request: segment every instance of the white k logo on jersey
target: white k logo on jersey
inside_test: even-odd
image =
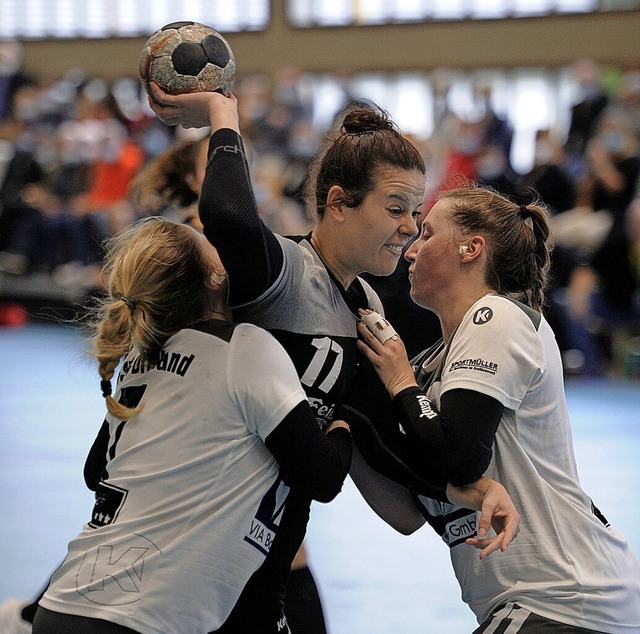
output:
[[[478,309],[475,313],[473,317],[473,323],[477,325],[481,325],[486,323],[491,320],[493,316],[493,312],[491,308],[483,307]]]

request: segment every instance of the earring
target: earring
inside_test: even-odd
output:
[[[459,253],[462,255],[466,254],[468,252],[469,248],[468,246],[462,245],[460,246],[459,247]]]
[[[226,275],[224,275],[214,271],[211,275],[210,278],[210,282],[213,284],[222,285],[226,279]]]

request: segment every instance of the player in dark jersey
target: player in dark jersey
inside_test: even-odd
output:
[[[85,474],[97,497],[91,520],[70,544],[67,557],[54,575],[36,613],[32,632],[122,633],[176,632],[202,634],[226,621],[248,580],[267,558],[279,534],[290,486],[312,498],[327,502],[339,492],[350,465],[351,441],[346,424],[334,421],[325,435],[320,431],[290,359],[280,344],[266,331],[250,324],[232,324],[226,298],[226,275],[214,248],[192,227],[152,217],[137,224],[109,242],[108,254],[108,295],[99,303],[93,323],[93,347],[108,412],[95,446],[101,457],[88,461],[95,471]],[[278,624],[257,622],[254,632],[276,631]],[[277,619],[279,606],[276,602],[261,614]],[[277,542],[286,549],[286,539]]]
[[[165,124],[192,127],[212,126],[209,161],[201,192],[200,216],[205,234],[217,248],[229,274],[229,301],[236,319],[263,326],[281,342],[293,360],[320,426],[325,426],[333,417],[336,407],[354,377],[358,360],[356,348],[358,309],[364,307],[382,310],[378,296],[358,274],[389,275],[396,267],[404,247],[417,232],[416,222],[424,194],[425,164],[417,149],[401,135],[384,112],[369,105],[357,105],[345,114],[342,124],[316,161],[310,179],[309,199],[319,219],[310,235],[294,238],[279,237],[267,229],[258,216],[239,128],[236,99],[210,93],[173,96],[157,91],[150,105]],[[272,580],[274,591],[282,592],[289,574],[285,562],[295,554],[284,547],[303,537],[311,505],[308,496],[292,490],[281,526],[281,532],[262,568],[253,577]],[[258,599],[255,591],[265,584],[250,582],[230,620],[235,627]],[[447,500],[447,482],[435,482],[433,494]],[[477,490],[473,505],[478,506],[483,493]],[[282,526],[286,524],[290,539],[283,540]],[[220,631],[235,631],[228,622]]]

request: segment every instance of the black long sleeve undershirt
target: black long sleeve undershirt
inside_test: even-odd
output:
[[[83,473],[86,486],[90,491],[96,491],[100,482],[104,477],[104,473],[107,463],[107,455],[109,439],[109,425],[106,419],[104,420],[98,433],[91,447],[85,462]]]
[[[408,438],[419,446],[427,461],[446,474],[448,481],[457,486],[469,484],[483,475],[491,461],[493,441],[503,413],[504,407],[499,401],[482,393],[466,389],[453,389],[442,394],[439,413],[433,408],[431,402],[419,387],[410,387],[397,394],[393,400],[394,410]]]
[[[331,501],[340,491],[351,464],[352,446],[350,433],[345,428],[336,428],[327,433],[323,434],[307,401],[302,401],[292,410],[266,439],[265,444],[274,456],[292,485],[313,499],[323,502]],[[109,437],[109,426],[105,420],[87,456],[84,468],[84,477],[87,487],[94,492],[105,475]]]
[[[229,302],[232,307],[241,306],[259,297],[274,283],[281,271],[283,262],[283,253],[276,236],[267,228],[259,217],[241,137],[232,129],[220,129],[213,134],[209,143],[209,158],[199,202],[199,213],[205,236],[217,249],[227,272],[229,281]]]
[[[353,383],[335,412],[334,418],[345,420],[350,426],[353,442],[369,467],[390,479],[418,493],[442,501],[448,501],[446,494],[447,478],[439,463],[435,465],[425,455],[421,443],[410,441],[406,434],[400,433],[397,416],[394,411],[392,401],[370,362],[364,360],[359,366]]]
[[[329,502],[339,493],[350,468],[352,453],[351,435],[347,429],[338,427],[325,434],[320,430],[314,415],[307,402],[303,401],[291,411],[266,439],[265,443],[279,464],[290,485],[311,498],[321,502]]]
[[[407,388],[391,399],[371,364],[363,360],[351,387],[334,417],[343,419],[350,424],[353,440],[367,462],[377,471],[397,482],[429,497],[446,500],[446,484],[450,483],[459,486],[474,482],[484,474],[491,460],[493,442],[504,408],[499,401],[481,393],[466,389],[456,389],[445,392],[441,400],[441,411],[437,411],[421,389],[417,387]]]

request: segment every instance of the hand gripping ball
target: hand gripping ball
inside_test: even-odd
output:
[[[220,92],[226,96],[231,91],[235,77],[236,63],[231,48],[225,39],[211,27],[195,22],[182,21],[167,24],[153,34],[146,42],[141,53],[139,63],[139,73],[150,95],[149,81],[154,80],[166,93],[179,94],[195,92]]]

